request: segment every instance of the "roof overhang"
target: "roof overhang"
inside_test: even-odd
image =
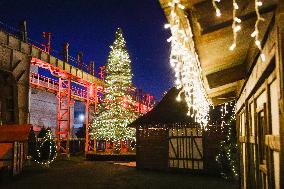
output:
[[[238,1],[239,8],[237,14],[238,18],[242,19],[241,30],[238,34],[237,41],[237,46],[234,51],[230,51],[229,48],[233,41],[232,22],[233,22],[232,15],[233,8],[232,1],[228,1],[222,0],[218,5],[222,13],[221,17],[216,17],[214,8],[212,5],[212,0],[181,0],[181,2],[185,7],[184,13],[186,17],[182,19],[188,19],[192,29],[196,52],[198,55],[202,70],[202,75],[206,91],[208,96],[215,105],[232,100],[238,96],[239,97],[240,89],[251,68],[253,60],[258,56],[259,52],[255,45],[255,40],[249,35],[254,31],[254,27],[256,19],[256,15],[254,5],[254,1],[246,0]],[[265,18],[265,21],[260,23],[259,28],[260,40],[264,39],[266,34],[273,19],[275,10],[277,5],[277,0],[262,0],[263,4],[259,9],[260,9],[261,16]],[[160,0],[161,7],[162,7],[168,20],[170,19],[170,9],[168,5],[169,0]]]

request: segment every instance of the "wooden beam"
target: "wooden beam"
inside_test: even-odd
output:
[[[211,98],[212,102],[214,105],[218,105],[224,103],[235,99],[236,95],[235,91],[232,91],[225,93],[221,95],[217,96]]]
[[[231,27],[233,20],[234,19],[231,19],[224,22],[207,27],[202,29],[201,35],[203,35],[214,32],[214,31],[227,27]],[[255,11],[251,12],[250,12],[244,15],[239,16],[243,23],[245,21],[256,17],[256,15]],[[271,12],[275,10],[276,9],[276,5],[273,5],[265,7],[261,9],[260,10],[260,14],[263,14]]]
[[[208,82],[210,88],[215,88],[229,83],[233,83],[234,82],[242,79],[245,78],[246,70],[245,65],[241,64],[233,67],[228,68],[217,72],[206,75]]]
[[[277,136],[273,135],[265,135],[265,143],[271,150],[280,152],[280,137],[278,134]]]

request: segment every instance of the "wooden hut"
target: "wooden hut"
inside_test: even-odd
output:
[[[27,147],[29,135],[32,129],[32,125],[26,124],[28,125],[8,125],[0,126],[0,170],[4,171],[6,170],[13,175],[17,175],[22,172],[24,162],[27,152]]]
[[[174,169],[181,169],[199,172],[215,173],[218,170],[215,159],[216,155],[218,139],[214,133],[211,135],[204,131],[191,117],[187,116],[187,104],[183,101],[179,102],[176,100],[179,90],[172,88],[156,106],[149,112],[129,125],[132,127],[136,127],[136,158],[137,168],[165,170]]]

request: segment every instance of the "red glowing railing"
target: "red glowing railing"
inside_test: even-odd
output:
[[[53,79],[36,73],[31,72],[30,75],[30,83],[34,88],[45,89],[43,90],[49,91],[53,93],[58,93],[59,87],[59,85],[58,80]],[[81,88],[75,86],[71,86],[71,97],[75,98],[75,99],[83,101],[87,100],[87,91]],[[92,102],[95,100],[94,97],[90,97],[90,101]],[[98,91],[100,91],[103,89],[100,87],[98,87]]]
[[[55,94],[57,94],[59,89],[59,85],[58,80],[47,77],[43,75],[41,75],[37,73],[31,72],[30,75],[30,83],[34,89],[35,88],[42,89],[51,92]],[[135,93],[131,93],[132,98],[136,101],[135,106],[135,111],[144,114],[151,110],[153,108],[154,104],[154,97],[151,95],[146,93],[146,94],[140,96],[140,97]],[[85,89],[74,86],[71,86],[71,97],[77,100],[84,101],[88,100],[87,99],[87,92]],[[100,86],[98,86],[97,89],[98,92],[103,92],[103,88]],[[89,97],[90,101],[94,102],[95,98],[93,97]]]
[[[42,87],[49,90],[54,91],[58,91],[58,85],[59,87],[58,80],[53,79],[36,73],[32,72],[30,74],[30,83],[37,86]]]

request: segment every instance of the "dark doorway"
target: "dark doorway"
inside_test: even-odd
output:
[[[18,111],[17,102],[17,93],[16,82],[11,73],[1,70],[0,71],[0,125],[5,124],[14,124],[18,122],[17,109]]]

